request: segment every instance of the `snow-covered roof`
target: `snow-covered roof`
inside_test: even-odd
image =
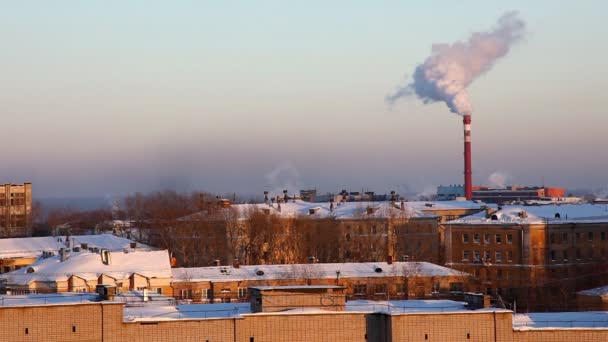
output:
[[[464,217],[447,222],[447,224],[536,224],[549,223],[553,224],[568,223],[593,223],[608,222],[608,205],[587,203],[585,204],[540,205],[538,206],[526,206],[512,205],[500,207],[502,208],[494,213],[496,219],[494,220],[486,215],[485,211],[472,215]]]
[[[327,285],[284,285],[280,286],[254,286],[250,287],[250,288],[262,291],[275,290],[279,291],[284,290],[305,290],[310,289],[315,290],[338,289],[343,289],[347,288],[343,286]]]
[[[577,292],[577,294],[585,295],[590,296],[602,296],[600,297],[608,296],[608,285],[604,286],[585,290]]]
[[[513,327],[517,330],[539,329],[546,328],[550,329],[559,328],[608,328],[608,313],[605,311],[591,311],[587,312],[557,312],[539,313],[513,314]]]
[[[7,279],[7,285],[26,285],[36,281],[48,282],[57,281],[64,281],[73,275],[88,280],[94,280],[103,274],[118,279],[127,279],[134,273],[151,278],[168,278],[172,276],[168,250],[150,251],[131,250],[127,251],[110,252],[110,261],[108,265],[104,264],[99,253],[86,252],[69,252],[66,260],[62,261],[58,255],[38,260],[30,266],[0,275],[0,279]]]
[[[426,262],[395,262],[391,264],[384,262],[366,262],[362,263],[321,263],[299,264],[263,265],[241,265],[238,269],[231,266],[221,266],[190,268],[173,268],[173,282],[206,281],[220,282],[225,281],[254,280],[292,279],[311,278],[336,278],[338,271],[341,278],[354,278],[400,276],[448,276],[455,275],[462,276],[468,274],[452,269]]]
[[[58,236],[33,237],[21,238],[10,238],[0,239],[0,259],[23,257],[36,257],[41,255],[43,251],[57,251],[62,248],[73,246],[79,246],[83,243],[87,243],[89,247],[95,247],[104,248],[110,250],[120,250],[130,247],[131,240],[109,234],[102,234],[98,235],[90,235]],[[138,243],[138,248],[150,249],[149,246]]]
[[[34,306],[45,305],[68,304],[91,302],[95,302],[98,298],[98,294],[94,293],[74,293],[67,292],[63,293],[41,294],[13,295],[0,295],[0,306]]]
[[[313,203],[299,200],[280,204],[280,211],[277,203],[270,205],[262,203],[252,204],[236,204],[221,210],[234,212],[237,219],[246,219],[251,212],[258,210],[264,210],[274,215],[285,218],[307,217],[316,218],[332,218],[345,220],[354,219],[387,218],[401,218],[432,217],[434,212],[443,210],[462,209],[481,209],[487,207],[485,203],[470,201],[460,201],[404,202],[404,209],[400,208],[401,202],[392,203],[388,201],[380,202],[337,202],[333,204],[329,202]],[[200,212],[182,218],[182,220],[196,220],[204,217],[204,213]]]

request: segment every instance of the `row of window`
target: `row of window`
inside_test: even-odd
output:
[[[477,262],[502,262],[504,257],[508,263],[513,261],[513,251],[507,251],[504,254],[503,251],[496,251],[493,253],[490,251],[481,252],[477,250],[474,250],[472,255],[473,259],[472,261]],[[462,257],[462,261],[471,261],[471,254],[469,250],[463,250]]]
[[[482,235],[484,244],[490,244],[492,236],[489,232]],[[481,242],[481,233],[473,233],[473,243],[480,244]],[[494,243],[499,244],[503,242],[503,234],[494,234]],[[470,238],[469,233],[462,233],[462,243],[470,243]],[[513,234],[506,234],[506,243],[511,244],[513,243]]]
[[[194,299],[193,294],[193,289],[181,289],[180,294],[182,299]],[[201,289],[201,294],[200,299],[211,299],[213,296],[213,291],[210,289]],[[237,295],[239,299],[246,298],[248,294],[247,289],[248,288],[240,287],[239,286]],[[230,289],[222,289],[221,292],[225,294],[231,292]]]
[[[10,199],[10,203],[9,201],[4,199],[0,199],[0,207],[6,207],[9,202],[11,206],[18,205],[25,205],[26,203],[26,202],[25,198],[13,198],[15,199]]]
[[[594,249],[588,249],[585,254],[581,249],[577,248],[575,251],[573,259],[578,260],[587,259],[592,260],[594,257],[599,258],[606,258],[606,251],[603,247],[598,250]],[[552,249],[550,252],[550,260],[554,262],[557,261],[561,261],[565,262],[569,261],[570,254],[568,250],[557,251]]]
[[[565,244],[569,243],[569,235],[566,231],[560,234],[556,233],[550,233],[550,243],[553,244],[559,244],[557,243]],[[585,233],[588,241],[594,241],[597,235],[593,231],[589,231]],[[581,232],[576,232],[574,235],[575,238],[574,243],[581,241],[582,236]],[[599,237],[601,241],[605,241],[607,238],[607,232],[603,231],[599,233]]]

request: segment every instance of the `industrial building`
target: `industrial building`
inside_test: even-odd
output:
[[[512,185],[504,188],[498,188],[486,186],[476,186],[472,187],[472,200],[495,204],[507,204],[515,202],[520,202],[546,200],[551,201],[559,200],[565,198],[565,189],[558,187],[546,187],[542,186],[526,187]],[[453,200],[464,196],[465,190],[464,186],[460,185],[452,185],[446,186],[440,185],[437,189],[437,200],[442,201],[449,200]]]
[[[29,235],[32,222],[32,183],[25,183],[23,184],[4,184],[0,185],[0,238],[9,237],[20,237]]]

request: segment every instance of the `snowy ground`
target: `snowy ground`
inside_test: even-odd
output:
[[[608,328],[608,312],[593,311],[589,312],[569,312],[539,313],[515,314],[513,316],[513,325],[516,329],[539,328]]]
[[[346,307],[346,311],[368,311],[377,312],[396,313],[419,312],[449,312],[466,310],[466,303],[448,300],[409,300],[387,301],[356,300],[352,301],[348,301]]]
[[[234,317],[244,313],[250,313],[250,303],[232,303],[210,304],[184,304],[175,306],[162,304],[161,306],[150,302],[142,305],[126,306],[124,310],[124,321],[130,321],[176,319],[194,319]]]

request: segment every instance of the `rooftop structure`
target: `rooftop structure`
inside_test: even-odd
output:
[[[11,237],[26,236],[30,233],[32,209],[32,183],[25,183],[23,184],[0,184],[0,237]]]

